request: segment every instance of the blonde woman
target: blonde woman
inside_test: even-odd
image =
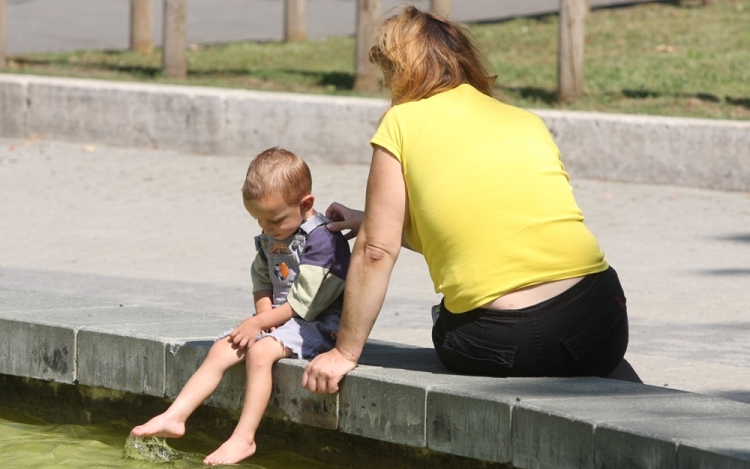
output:
[[[315,358],[307,367],[301,384],[313,392],[336,392],[343,376],[355,367],[384,299],[391,272],[403,244],[424,255],[436,291],[443,295],[431,336],[440,361],[453,373],[493,376],[598,376],[640,381],[624,358],[628,340],[626,301],[616,273],[609,265],[594,236],[584,224],[558,150],[540,117],[502,102],[493,95],[494,76],[488,75],[481,55],[460,25],[408,6],[382,24],[370,56],[380,70],[393,101],[371,142],[374,150],[367,187],[364,213],[334,203],[328,210],[331,230],[350,229],[349,237],[357,235],[346,283],[343,313],[336,348]]]

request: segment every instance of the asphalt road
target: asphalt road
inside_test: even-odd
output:
[[[70,51],[82,49],[127,49],[129,42],[129,0],[7,0],[7,51],[9,55],[31,52],[52,51]],[[188,42],[197,44],[249,40],[257,41],[281,39],[283,34],[283,0],[188,0]],[[560,0],[453,0],[453,18],[459,21],[489,21],[556,12]],[[313,39],[334,35],[354,34],[356,0],[308,0],[308,36]],[[152,0],[154,8],[154,40],[157,45],[161,44],[163,0]],[[384,13],[399,5],[411,3],[426,9],[429,4],[428,0],[399,1],[395,0],[382,0],[381,8]],[[597,7],[640,2],[644,0],[627,1],[619,0],[592,0],[592,6]]]
[[[154,150],[110,147],[86,142],[74,143],[40,140],[0,139],[0,288],[44,290],[203,313],[240,320],[253,313],[249,270],[254,253],[252,237],[259,233],[259,227],[244,210],[239,190],[251,155],[231,157],[209,157]],[[580,179],[571,174],[575,195],[590,227],[622,281],[628,301],[632,337],[627,356],[646,383],[750,402],[750,194],[658,185],[620,183]],[[373,331],[374,338],[430,347],[430,307],[437,301],[422,257],[403,249],[395,270],[386,302]],[[333,200],[362,208],[368,167],[356,165],[313,164],[312,168],[317,209],[322,210]],[[305,148],[292,148],[303,156]]]

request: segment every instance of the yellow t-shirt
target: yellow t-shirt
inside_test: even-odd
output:
[[[446,308],[453,313],[466,312],[522,287],[599,272],[607,269],[608,265],[596,239],[584,224],[557,147],[542,120],[533,113],[505,104],[465,84],[426,99],[394,106],[387,112],[371,142],[390,151],[401,163],[407,188],[410,223],[404,231],[411,248],[424,255],[436,292],[444,295]]]

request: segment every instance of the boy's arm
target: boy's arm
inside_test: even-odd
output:
[[[262,309],[258,309],[258,300],[265,296],[267,296],[269,300],[268,308],[270,308],[273,286],[270,277],[268,262],[262,249],[259,249],[251,266],[251,279],[253,288],[254,300],[256,308],[256,312],[260,313]],[[256,244],[257,246],[260,242],[256,236]],[[265,304],[263,304],[262,310],[266,311]]]
[[[230,334],[230,340],[240,349],[245,349],[256,341],[256,337],[259,333],[272,327],[276,327],[290,320],[296,315],[289,303],[285,303],[277,307],[270,309],[249,318],[240,323]]]
[[[254,302],[256,314],[260,314],[269,311],[273,309],[272,304],[272,290],[260,290],[253,293],[254,298]]]

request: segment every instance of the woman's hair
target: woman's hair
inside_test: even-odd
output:
[[[250,163],[242,190],[243,198],[248,201],[262,200],[270,196],[281,196],[288,205],[298,204],[304,196],[311,194],[312,180],[309,168],[305,162],[295,154],[287,150],[278,147],[274,147],[264,151],[255,157]]]
[[[471,85],[484,94],[495,97],[492,88],[497,76],[488,74],[485,64],[486,60],[469,37],[470,33],[457,24],[429,13],[423,12],[412,6],[403,7],[396,15],[385,20],[376,35],[375,45],[370,49],[370,61],[378,66],[383,74],[385,86],[390,89],[392,105],[423,99],[466,83]]]

